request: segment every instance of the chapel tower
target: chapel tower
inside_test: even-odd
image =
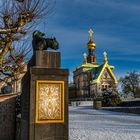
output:
[[[96,48],[96,43],[94,42],[93,31],[91,28],[88,32],[89,34],[89,39],[87,44],[88,54],[84,53],[83,56],[84,56],[84,60],[80,66],[77,66],[73,72],[74,74],[73,79],[75,86],[75,92],[76,98],[89,98],[87,97],[93,98],[94,95],[102,95],[103,91],[103,90],[108,89],[113,85],[113,87],[117,87],[117,83],[118,83],[117,79],[114,73],[113,72],[114,66],[110,65],[109,64],[106,51],[103,53],[104,59],[103,57],[103,62],[99,63],[96,62],[95,50]]]
[[[88,51],[87,62],[89,63],[93,63],[91,64],[96,63],[96,57],[94,53],[95,47],[96,49],[96,44],[93,40],[93,30],[91,29],[87,32],[89,32],[89,40],[87,44]]]

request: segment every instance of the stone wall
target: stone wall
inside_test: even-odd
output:
[[[16,120],[15,117],[15,104],[16,94],[11,94],[13,95],[6,95],[2,96],[1,94],[0,99],[0,140],[15,140],[15,129],[16,131],[15,124],[16,124],[15,121]]]
[[[135,100],[131,101],[125,101],[121,102],[118,106],[126,107],[130,106],[128,107],[132,106],[130,107],[135,106],[140,106],[140,100]]]
[[[111,111],[119,112],[128,113],[139,114],[140,116],[140,107],[109,107],[107,108],[103,108],[103,109]]]

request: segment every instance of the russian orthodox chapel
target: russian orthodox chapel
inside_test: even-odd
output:
[[[117,86],[118,81],[117,81],[116,77],[113,72],[114,66],[109,65],[108,61],[107,54],[105,51],[103,54],[103,63],[99,64],[96,61],[96,57],[94,53],[94,52],[96,48],[96,43],[94,42],[93,35],[93,31],[91,28],[89,31],[89,40],[87,44],[88,54],[84,53],[83,56],[84,56],[84,60],[82,64],[75,69],[73,73],[74,73],[73,79],[74,81],[76,92],[76,96],[80,98],[83,97],[92,97],[96,94],[102,95],[103,90],[111,88],[112,84],[114,87],[118,87]]]

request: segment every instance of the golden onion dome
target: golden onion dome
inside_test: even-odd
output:
[[[96,47],[96,43],[91,40],[87,43],[88,50],[89,49],[95,49]]]

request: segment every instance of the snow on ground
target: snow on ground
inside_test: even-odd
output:
[[[94,110],[93,111],[92,106],[87,105],[89,106],[71,107],[69,107],[69,113],[70,111],[69,118],[69,130],[70,140],[140,140],[140,117],[139,115],[124,113],[114,112],[103,110]]]

